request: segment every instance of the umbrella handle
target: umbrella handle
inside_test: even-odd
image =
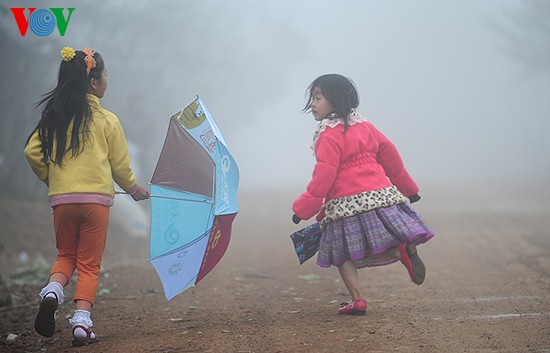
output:
[[[198,200],[183,198],[169,197],[167,196],[157,195],[152,194],[148,197],[153,198],[167,199],[174,200],[185,201],[203,203],[213,204],[214,202],[211,200]],[[124,195],[130,195],[129,193],[122,191],[115,191],[115,194]]]

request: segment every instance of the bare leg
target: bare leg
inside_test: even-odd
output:
[[[401,260],[401,256],[399,251],[399,247],[394,247],[390,249],[385,252],[390,256],[398,259]]]
[[[398,247],[393,247],[380,254],[373,255],[369,255],[369,258],[373,260],[377,260],[382,261],[390,259],[398,260],[402,259],[401,258]]]
[[[50,282],[56,282],[60,284],[64,287],[67,285],[68,281],[67,277],[64,274],[60,273],[52,273],[49,279]]]
[[[362,298],[360,294],[359,287],[358,273],[355,264],[350,260],[348,260],[342,264],[338,267],[340,274],[353,300],[356,300]]]
[[[76,310],[84,310],[90,312],[91,312],[92,304],[89,302],[85,300],[76,300],[76,305],[75,303]]]

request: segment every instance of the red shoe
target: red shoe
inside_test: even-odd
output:
[[[361,298],[361,299],[354,300],[340,304],[340,307],[338,312],[339,314],[358,315],[364,315],[366,312],[367,308],[367,304],[366,300]]]
[[[425,267],[418,254],[416,248],[415,244],[411,243],[403,243],[399,245],[399,250],[402,264],[403,263],[408,271],[411,279],[414,283],[418,285],[422,284],[425,278]]]
[[[93,331],[92,333],[91,327],[88,328],[82,325],[75,325],[72,330],[73,334],[73,339],[72,344],[74,347],[78,347],[91,344],[97,342],[98,340],[97,336]],[[87,336],[83,337],[78,337],[78,339],[75,335],[75,331],[80,328],[85,334]]]

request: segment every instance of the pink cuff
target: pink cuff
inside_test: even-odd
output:
[[[323,203],[323,198],[317,197],[313,195],[308,192],[305,192],[301,195],[295,200],[292,206],[293,212],[299,217],[304,220],[308,220],[320,211]]]
[[[139,183],[136,183],[132,188],[125,190],[128,194],[132,195],[136,193],[138,191],[139,187]]]

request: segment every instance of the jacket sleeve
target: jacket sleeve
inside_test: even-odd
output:
[[[306,192],[302,193],[293,203],[292,208],[295,214],[300,218],[306,220],[315,215],[322,207],[324,200],[331,188],[335,180],[340,160],[341,151],[337,143],[325,135],[321,135],[318,140],[315,147],[316,163],[313,173],[312,178],[307,187]]]
[[[379,142],[379,149],[377,157],[377,161],[383,168],[387,176],[390,180],[398,189],[401,193],[408,197],[417,194],[419,190],[417,185],[405,168],[401,157],[393,142],[391,142],[388,138],[375,128],[374,129]]]
[[[113,125],[111,133],[108,137],[109,150],[108,155],[109,162],[111,166],[113,180],[123,189],[127,192],[131,194],[137,189],[137,180],[130,166],[130,159],[125,137],[122,127],[117,119]]]
[[[48,166],[45,160],[43,155],[41,142],[38,135],[38,130],[35,130],[25,147],[24,152],[28,162],[31,168],[36,175],[40,180],[45,181],[48,179]]]

